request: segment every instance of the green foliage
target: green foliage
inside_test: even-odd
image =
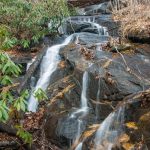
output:
[[[10,59],[6,53],[0,53],[0,69],[2,73],[2,74],[11,76],[15,76],[16,77],[21,73],[20,66],[14,65],[16,64],[12,61]]]
[[[2,101],[0,101],[0,120],[3,122],[5,122],[9,117],[8,113],[9,109],[6,104],[6,102]]]
[[[28,104],[26,100],[29,96],[29,94],[27,90],[23,91],[20,97],[15,100],[14,105],[14,109],[15,107],[17,111],[21,111],[21,109],[24,113],[27,109],[27,106]]]
[[[56,32],[61,23],[61,22],[64,17],[69,15],[69,12],[67,7],[66,0],[46,0],[42,1],[40,0],[36,0],[36,2],[32,1],[24,0],[1,0],[0,3],[0,33],[0,48],[4,49],[8,49],[15,46],[16,45],[20,45],[24,48],[28,48],[29,47],[31,43],[37,43],[41,37],[42,37],[50,32]],[[49,29],[48,26],[49,21],[51,23],[51,27]]]
[[[15,65],[15,63],[11,61],[7,54],[5,53],[0,52],[0,84],[2,88],[0,90],[0,121],[5,122],[8,120],[9,116],[10,108],[12,108],[14,104],[14,106],[16,106],[16,102],[18,102],[18,100],[21,104],[21,109],[19,110],[24,110],[22,102],[20,102],[21,100],[25,100],[26,97],[27,99],[27,92],[21,94],[21,96],[16,100],[15,96],[12,94],[11,87],[13,87],[13,82],[12,78],[17,77],[21,73],[20,66]],[[17,110],[19,111],[18,108]],[[25,103],[24,101],[23,102]]]
[[[17,129],[18,130],[17,133],[18,136],[23,139],[24,142],[31,145],[32,141],[32,135],[28,132],[24,130],[22,126],[15,126]]]
[[[34,96],[37,100],[41,100],[48,99],[48,98],[45,93],[40,87],[38,90],[34,92]]]
[[[21,72],[20,66],[18,66],[13,62],[11,60],[7,54],[2,52],[0,52],[0,122],[6,122],[9,118],[12,113],[17,114],[15,113],[25,112],[27,111],[27,104],[28,106],[27,100],[29,96],[28,90],[23,91],[20,95],[20,96],[17,97],[13,94],[12,89],[15,85],[14,83],[13,85],[13,78],[18,77]],[[21,138],[22,138],[25,143],[30,144],[31,144],[32,140],[32,135],[26,131],[24,130],[22,126],[18,126],[16,127],[18,130],[17,135]],[[47,97],[45,93],[42,89],[38,89],[35,93],[35,97],[39,100],[47,99]]]

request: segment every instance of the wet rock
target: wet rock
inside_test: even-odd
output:
[[[61,136],[66,138],[70,140],[71,142],[71,140],[75,140],[75,138],[78,134],[79,126],[79,121],[77,119],[71,118],[61,118],[58,123],[57,130],[58,136]],[[85,130],[86,126],[86,123],[84,122],[83,121],[80,127],[80,131],[81,131]]]
[[[91,80],[90,87],[91,94],[89,98],[96,99],[97,89],[98,85],[98,81],[96,78],[97,76],[101,78],[101,95],[100,93],[102,99],[115,100],[120,100],[125,96],[139,91],[143,89],[143,88],[147,89],[150,84],[149,82],[145,82],[149,75],[149,71],[150,66],[148,63],[149,58],[145,56],[136,54],[137,55],[123,55],[125,56],[118,55],[114,59],[110,52],[104,52],[100,51],[95,53],[94,52],[95,56],[93,60],[85,60],[84,55],[82,57],[80,50],[78,46],[70,50],[63,51],[64,56],[70,63],[74,65],[75,71],[74,76],[80,81],[81,81],[82,74],[81,76],[79,72],[83,72],[87,67],[91,75],[90,76]],[[101,42],[92,37],[86,38],[86,36],[82,35],[78,37],[79,41],[83,44],[92,44],[95,42]],[[145,76],[143,79],[143,75]],[[93,51],[95,52],[94,48]],[[95,37],[97,37],[96,34]]]
[[[98,35],[90,33],[81,33],[77,35],[79,42],[79,44],[84,45],[95,45],[99,43],[106,43],[108,41],[109,37],[109,36],[102,35]]]
[[[122,55],[118,54],[114,56],[111,52],[100,51],[93,47],[89,47],[88,45],[91,45],[97,42],[102,42],[102,40],[97,39],[98,35],[88,33],[77,34],[78,38],[78,42],[83,45],[74,44],[73,46],[67,46],[61,53],[66,60],[72,64],[74,71],[74,76],[80,84],[82,81],[83,72],[86,70],[88,71],[90,77],[88,90],[89,96],[89,100],[92,100],[88,103],[96,110],[97,105],[96,104],[97,101],[105,104],[100,104],[99,114],[104,114],[98,119],[102,120],[111,112],[113,108],[117,103],[117,101],[121,101],[125,96],[141,91],[150,87],[149,76],[149,71],[148,71],[150,67],[149,62],[149,57],[139,54],[126,54]],[[82,52],[82,45],[86,49],[90,49],[94,56],[92,59],[87,59]],[[97,94],[100,90],[99,95]]]
[[[114,21],[112,17],[112,15],[106,15],[104,14],[100,16],[96,19],[97,23],[101,25],[102,26],[104,26],[108,28],[108,32],[110,36],[116,37],[120,37],[119,29],[120,25],[120,22]]]
[[[67,23],[66,21],[66,25],[65,29],[66,27],[65,31],[66,33],[71,34],[75,32],[80,32],[85,28],[87,28],[92,27],[91,23],[85,22],[76,22],[68,21]]]
[[[129,97],[129,98],[131,101],[132,102],[128,104],[126,112],[126,117],[127,115],[125,122],[128,123],[134,122],[136,127],[137,128],[130,128],[133,126],[127,126],[125,131],[130,137],[130,143],[133,143],[135,148],[137,147],[141,147],[141,149],[145,147],[148,149],[150,148],[150,143],[148,139],[148,138],[150,135],[149,121],[150,118],[149,117],[150,111],[149,113],[150,103],[150,90],[149,90],[142,92],[135,95],[135,94]],[[126,99],[128,99],[127,97]],[[134,115],[131,115],[132,114]]]
[[[92,22],[98,23],[100,25],[104,27],[107,27],[108,29],[109,36],[110,35],[114,37],[118,37],[120,36],[119,32],[120,22],[117,22],[113,20],[112,15],[108,14],[101,14],[103,15],[86,16],[74,16],[68,19],[70,20],[63,24],[64,32],[65,32],[69,34],[76,32],[82,32],[86,31],[87,32],[86,30],[88,30],[88,32],[93,33],[97,33],[94,28],[95,28],[93,23]],[[90,29],[92,30],[89,30]]]
[[[132,149],[141,149],[141,150],[145,149],[149,149],[150,147],[149,137],[150,135],[149,121],[150,113],[149,109],[150,107],[150,91],[148,88],[148,90],[134,94],[131,95],[124,98],[124,103],[118,105],[118,106],[116,109],[120,107],[125,106],[124,118],[124,122],[123,127],[124,125],[124,131],[122,135],[118,137],[118,142],[115,144],[114,142],[113,150],[124,149],[128,149],[132,147]],[[84,150],[91,149],[94,147],[95,141],[94,143],[95,135],[97,129],[95,126],[94,129],[92,127],[90,130],[88,129],[84,132],[80,139],[80,143],[81,141],[83,142],[83,146],[82,149]],[[107,141],[104,141],[103,145],[107,144]],[[90,134],[86,134],[86,132],[92,133]],[[83,135],[87,135],[86,137]]]
[[[80,88],[76,88],[79,86],[72,80],[74,79],[70,76],[69,76],[65,78],[61,80],[60,80],[54,84],[49,87],[48,92],[49,97],[51,97],[51,100],[48,106],[46,115],[46,119],[45,128],[44,126],[46,136],[50,141],[53,140],[53,143],[58,143],[58,139],[59,139],[59,143],[62,143],[59,145],[66,145],[66,143],[69,145],[67,138],[69,136],[64,136],[67,134],[60,134],[63,132],[58,132],[58,130],[61,131],[59,127],[60,122],[62,119],[67,117],[73,106],[74,107],[79,107],[80,99],[79,95],[80,91]],[[53,123],[53,125],[49,125],[52,123]],[[65,139],[67,140],[62,140]],[[62,137],[64,138],[61,138]]]
[[[86,28],[82,30],[82,32],[86,32],[98,34],[98,32],[97,28]]]

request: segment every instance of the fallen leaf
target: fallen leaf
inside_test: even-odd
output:
[[[129,128],[137,130],[138,128],[136,124],[134,123],[136,122],[128,122],[127,124],[126,122],[126,126]]]
[[[83,137],[84,139],[90,136],[98,129],[100,125],[99,124],[95,124],[91,126],[89,126],[89,129],[83,133]]]
[[[121,143],[125,143],[129,141],[130,139],[130,137],[126,134],[124,134],[120,136],[119,141]]]

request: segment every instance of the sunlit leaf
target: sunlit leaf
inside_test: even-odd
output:
[[[126,126],[129,128],[137,130],[138,128],[135,122],[129,122],[125,124],[127,125]]]

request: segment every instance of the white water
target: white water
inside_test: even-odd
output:
[[[81,101],[81,108],[87,107],[88,106],[87,101],[87,94],[88,80],[88,72],[84,72],[82,84],[82,88]]]
[[[110,114],[103,122],[100,126],[96,133],[95,140],[95,148],[93,149],[98,150],[111,150],[114,144],[116,144],[117,141],[119,136],[123,133],[124,114],[124,109],[125,109],[124,107],[120,107],[118,110]]]
[[[98,85],[98,89],[96,98],[96,102],[98,103],[100,99],[100,91],[101,93],[100,88],[100,79],[99,77]],[[96,105],[95,111],[96,115],[96,120],[100,119],[99,118],[100,113],[99,115],[100,104],[97,104]]]
[[[34,62],[36,59],[36,58],[35,56],[32,60],[27,63],[26,72]]]
[[[71,114],[71,118],[77,117],[81,118],[85,116],[88,112],[88,102],[87,95],[88,81],[88,73],[86,70],[83,75],[82,83],[82,87],[81,100],[81,107],[76,111]]]
[[[83,123],[82,118],[86,116],[88,113],[88,101],[87,96],[88,80],[88,73],[86,70],[83,75],[82,83],[82,87],[81,100],[81,107],[76,111],[71,114],[70,118],[78,118],[78,128],[77,126],[78,130],[74,141],[74,143],[77,143],[79,140],[81,133],[81,127]],[[82,146],[82,144],[79,144],[76,148],[76,150],[81,150]]]
[[[101,26],[97,23],[93,22],[91,23],[93,28],[95,28],[96,27],[98,31],[98,34],[101,35],[108,35],[108,31],[106,27]]]
[[[81,128],[83,121],[79,119],[77,120],[78,122],[78,128],[77,126],[78,130],[74,141],[74,143],[78,143],[81,133]]]
[[[99,36],[100,35],[104,35],[108,36],[108,32],[107,28],[102,26],[97,23],[95,23],[95,17],[90,18],[92,17],[86,17],[82,18],[82,17],[77,20],[80,22],[89,22],[91,24],[92,28],[96,28],[98,31]]]
[[[83,142],[79,143],[77,147],[76,146],[75,150],[82,150],[82,147],[83,143],[81,143]]]
[[[38,90],[40,88],[44,90],[44,92],[47,88],[49,84],[52,73],[57,69],[57,66],[60,60],[59,53],[60,48],[68,44],[69,44],[72,39],[72,35],[68,37],[67,37],[65,41],[61,44],[56,45],[48,48],[48,49],[42,60],[40,68],[40,76],[38,81],[37,82],[36,86],[34,87],[34,91]],[[28,110],[34,112],[36,112],[38,104],[38,103],[37,99],[32,95],[35,93],[32,93],[29,99]]]

